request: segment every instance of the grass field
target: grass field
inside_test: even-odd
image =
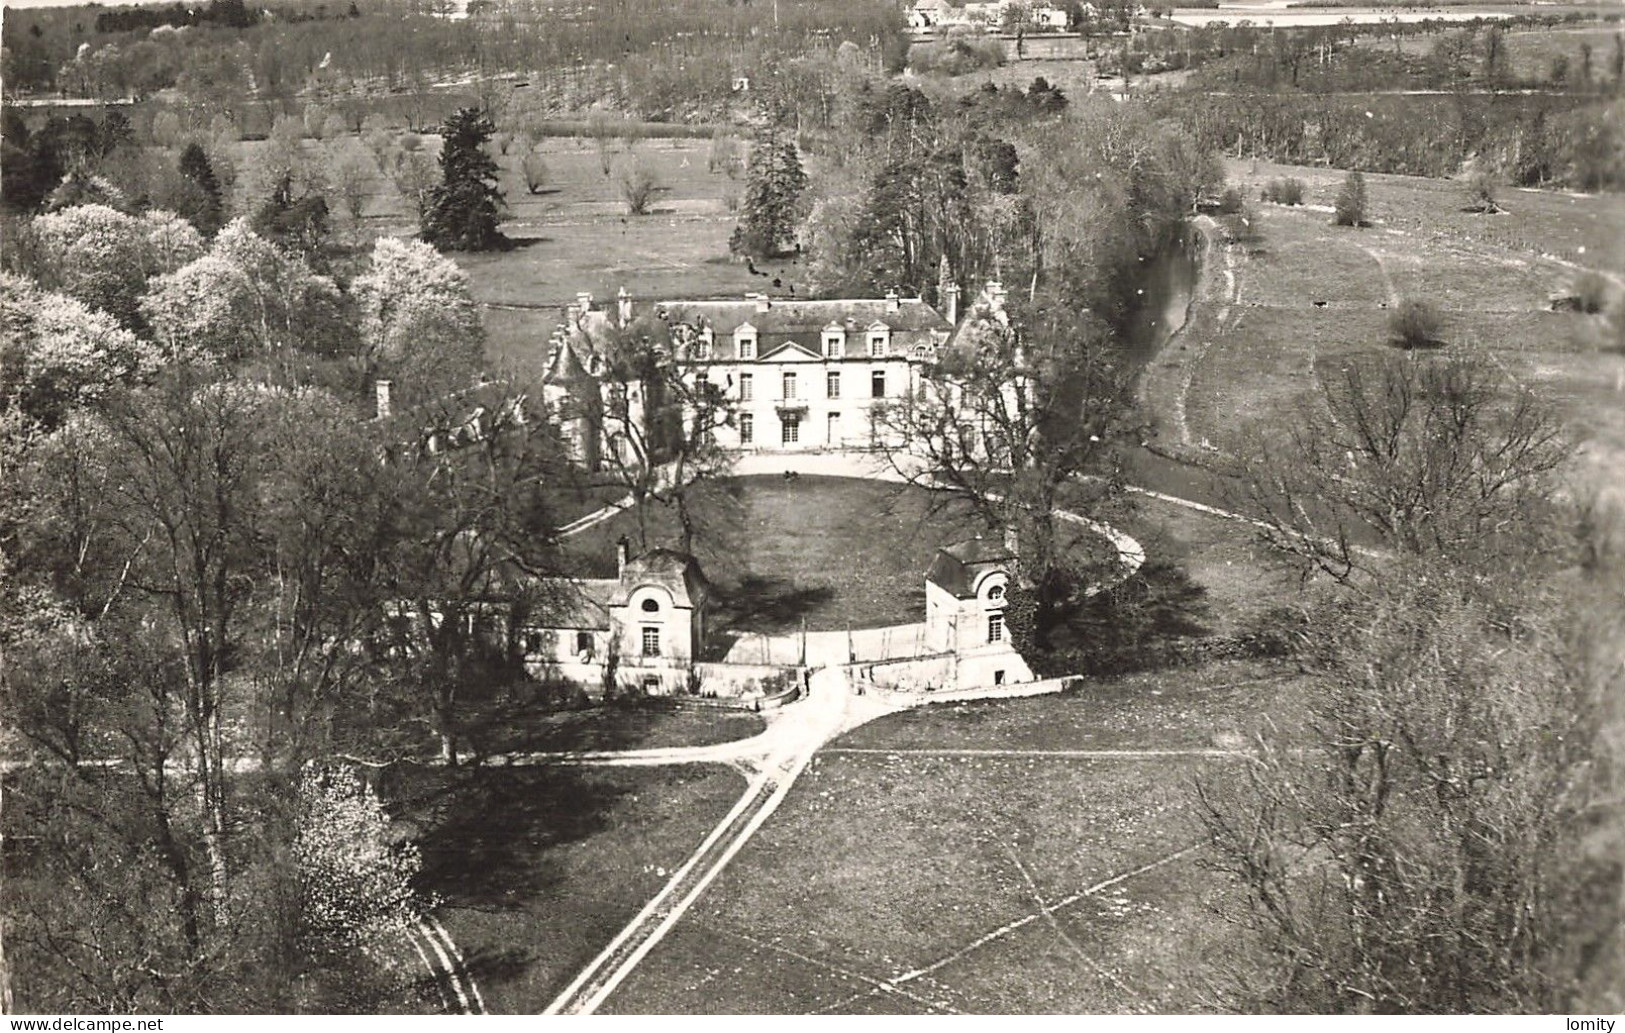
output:
[[[1170,758],[1100,761],[1035,757],[948,757],[900,752],[888,755],[827,754],[817,757],[772,822],[763,828],[700,902],[605,1004],[618,1013],[1111,1012],[1190,1011],[1205,1007],[1204,976],[1232,936],[1204,907],[1220,891],[1189,848],[1201,838],[1192,814],[1191,782],[1200,777],[1223,783],[1234,762]],[[1100,885],[1148,865],[1155,867],[1106,886]]]
[[[469,968],[492,1013],[535,1014],[543,1009],[660,887],[739,797],[743,780],[723,767],[640,769],[511,769],[463,772],[425,771],[393,792],[408,832],[417,831],[424,858],[423,888],[444,901],[437,915],[466,956]]]
[[[1625,288],[1625,208],[1616,199],[1553,192],[1507,191],[1502,215],[1463,212],[1466,196],[1457,182],[1377,175],[1367,176],[1374,226],[1361,230],[1333,227],[1326,209],[1343,179],[1342,171],[1233,162],[1230,177],[1252,198],[1268,179],[1290,174],[1306,181],[1309,206],[1291,208],[1252,202],[1262,242],[1209,256],[1217,278],[1228,259],[1236,290],[1209,289],[1193,309],[1192,330],[1176,340],[1147,382],[1148,404],[1162,422],[1159,437],[1236,453],[1281,438],[1315,400],[1316,382],[1349,358],[1386,352],[1388,311],[1402,298],[1426,298],[1442,309],[1450,348],[1486,355],[1515,379],[1562,401],[1576,434],[1585,440],[1583,485],[1625,484],[1625,354],[1602,348],[1599,317],[1550,310],[1549,298],[1568,293],[1581,269],[1597,269]]]
[[[1287,720],[1299,707],[1302,686],[1295,666],[1255,661],[1214,663],[1176,676],[1161,672],[1111,679],[1088,679],[1061,695],[930,707],[902,713],[857,729],[834,743],[831,750],[864,749],[1106,750],[1150,748],[1238,748],[1251,741],[1266,714],[1274,721]]]

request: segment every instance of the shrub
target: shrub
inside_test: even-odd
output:
[[[1431,303],[1420,299],[1404,299],[1389,318],[1390,343],[1408,349],[1435,347],[1442,343],[1443,317]]]
[[[1348,175],[1338,193],[1334,206],[1334,224],[1339,226],[1362,227],[1369,225],[1369,203],[1363,175],[1355,170]]]
[[[1306,187],[1301,180],[1294,177],[1272,179],[1261,192],[1261,199],[1269,202],[1291,206],[1302,205]]]
[[[539,193],[547,180],[548,169],[540,152],[532,151],[525,154],[522,159],[520,165],[525,184],[528,192],[533,195]]]
[[[1572,290],[1576,306],[1581,313],[1595,314],[1603,311],[1607,305],[1610,289],[1609,281],[1600,273],[1588,270],[1578,274],[1573,281]]]
[[[634,161],[623,168],[620,179],[620,190],[622,198],[627,204],[628,214],[636,216],[647,214],[649,203],[660,186],[652,170],[642,161]]]
[[[1498,185],[1494,176],[1487,172],[1476,172],[1468,177],[1465,183],[1469,210],[1485,214],[1496,214],[1502,211],[1497,200]]]
[[[1224,214],[1235,214],[1241,212],[1243,208],[1243,197],[1238,189],[1232,187],[1227,189],[1222,193],[1217,209]]]

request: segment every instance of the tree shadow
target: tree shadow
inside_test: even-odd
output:
[[[542,236],[508,236],[507,245],[503,250],[512,251],[523,250],[538,245],[553,242],[553,238]]]
[[[800,630],[802,620],[834,600],[835,592],[831,586],[798,586],[786,580],[746,574],[735,584],[719,588],[712,643],[720,645],[722,655],[744,633],[778,633]]]
[[[1049,648],[1044,667],[1096,674],[1122,673],[1166,665],[1170,660],[1171,646],[1210,635],[1211,606],[1207,588],[1195,582],[1183,568],[1169,562],[1154,560],[1120,583],[1064,609],[1056,625],[1049,629]]]
[[[400,771],[385,797],[392,800],[417,844],[422,860],[418,887],[458,907],[498,908],[548,893],[564,881],[564,875],[544,855],[556,846],[585,839],[609,827],[607,814],[632,787],[572,766],[542,766],[525,768],[419,768]]]

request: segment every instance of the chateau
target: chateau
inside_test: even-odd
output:
[[[728,421],[712,429],[718,445],[741,451],[803,451],[871,448],[890,443],[874,417],[880,407],[913,397],[942,352],[960,335],[958,287],[948,283],[942,289],[946,312],[894,292],[877,299],[798,300],[749,295],[743,300],[679,300],[654,302],[641,312],[623,288],[613,311],[594,306],[591,294],[580,294],[551,338],[543,395],[578,461],[596,470],[615,451],[627,447],[605,423],[610,391],[622,391],[629,423],[641,419],[658,384],[608,376],[610,342],[618,332],[648,332],[680,367],[685,384],[711,384],[729,413]],[[1003,316],[1004,290],[992,282],[970,311]]]

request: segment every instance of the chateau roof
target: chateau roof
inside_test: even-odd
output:
[[[845,330],[844,358],[868,358],[867,331],[881,325],[890,330],[890,356],[907,355],[915,346],[940,344],[954,328],[939,312],[919,299],[876,299],[817,300],[773,299],[763,311],[755,300],[665,301],[654,303],[654,313],[667,321],[711,328],[715,337],[712,354],[717,359],[734,359],[738,357],[732,334],[743,326],[757,331],[757,356],[764,356],[787,343],[794,343],[816,355],[822,355],[823,333],[835,325]]]

